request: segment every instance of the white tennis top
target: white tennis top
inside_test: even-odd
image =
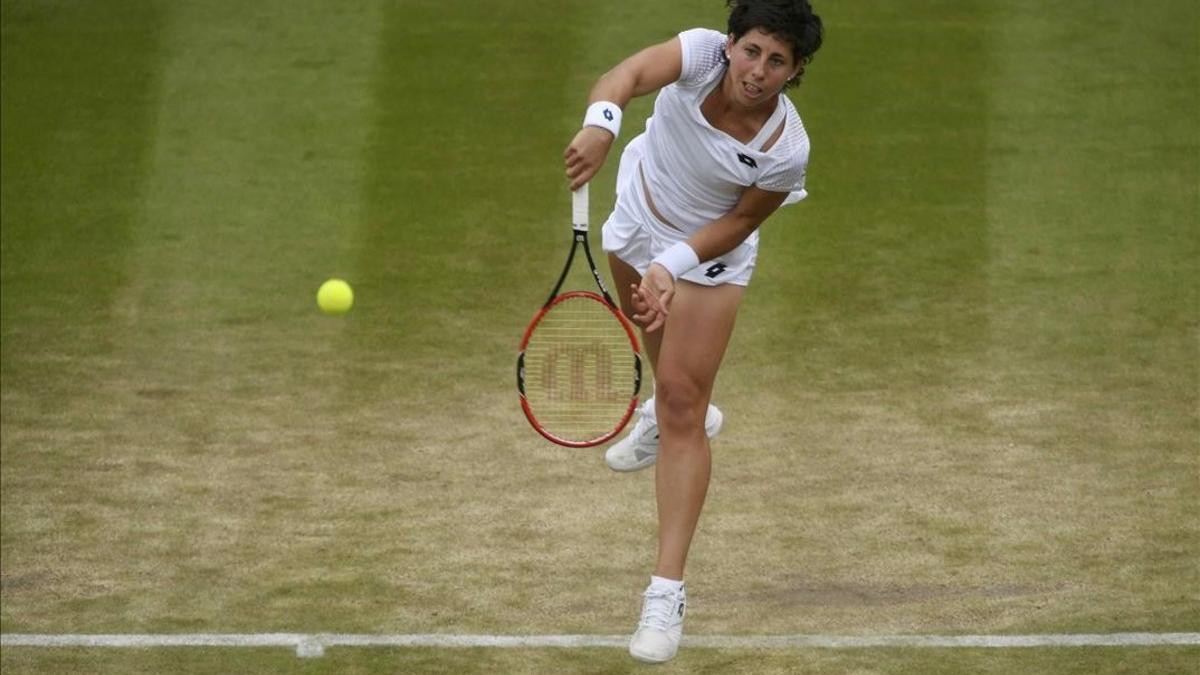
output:
[[[748,143],[743,143],[710,125],[701,112],[700,106],[713,88],[719,84],[726,70],[723,54],[727,36],[717,31],[699,28],[681,32],[679,36],[682,47],[682,73],[677,81],[661,89],[656,99],[653,114],[647,121],[642,169],[654,204],[665,219],[689,234],[726,214],[734,207],[745,187],[756,186],[765,190],[791,193],[786,203],[794,203],[806,197],[805,178],[809,154],[809,139],[794,105],[781,93],[774,113],[756,137]],[[777,129],[782,120],[786,126],[779,140],[765,153],[761,149]]]

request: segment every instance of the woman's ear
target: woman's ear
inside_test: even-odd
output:
[[[803,75],[807,65],[810,59],[802,58],[797,66],[793,75],[789,80],[795,79]]]

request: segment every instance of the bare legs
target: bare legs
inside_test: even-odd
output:
[[[711,453],[703,422],[716,375],[731,335],[744,287],[729,285],[709,287],[679,281],[664,329],[643,336],[646,351],[655,373],[655,392],[660,439],[655,481],[659,520],[658,553],[655,574],[665,578],[682,579],[688,551],[704,502],[710,477]],[[632,267],[610,255],[610,264],[623,311],[632,314],[631,286],[641,279]]]

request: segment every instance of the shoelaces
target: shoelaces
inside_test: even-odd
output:
[[[681,600],[676,594],[670,591],[651,589],[644,592],[645,603],[639,627],[663,631],[669,630],[677,605]]]

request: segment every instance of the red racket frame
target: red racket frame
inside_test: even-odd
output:
[[[551,442],[568,447],[592,447],[606,442],[616,436],[628,423],[637,407],[641,378],[641,362],[640,347],[632,326],[628,320],[607,294],[603,295],[590,291],[576,290],[553,296],[535,315],[526,330],[520,343],[517,369],[518,387],[522,409],[527,419],[536,431]],[[586,441],[575,441],[557,436],[545,428],[537,419],[531,408],[525,393],[525,373],[524,362],[526,349],[535,330],[543,318],[558,304],[566,300],[578,297],[586,297],[601,304],[613,315],[623,328],[629,340],[635,358],[634,388],[628,408],[619,422],[611,431],[600,437]],[[588,257],[590,263],[591,257],[589,252]]]

